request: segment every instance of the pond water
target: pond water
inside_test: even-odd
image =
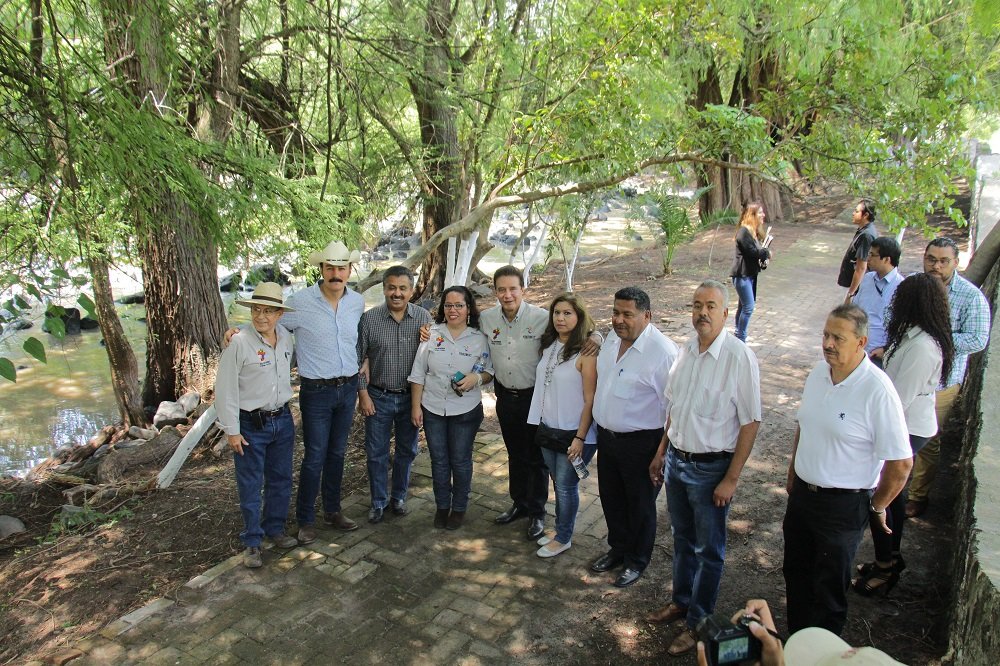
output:
[[[18,369],[16,384],[0,379],[0,475],[22,475],[61,446],[84,443],[100,428],[119,419],[111,389],[108,361],[99,330],[84,331],[78,336],[68,336],[61,341],[41,331],[39,318],[32,329],[5,335],[0,339],[0,355],[10,359]],[[609,220],[591,222],[581,245],[580,261],[649,244],[626,239],[626,219],[613,217]],[[144,315],[143,305],[119,305],[118,311],[127,335],[133,346],[142,372],[145,361],[145,326],[140,320]],[[479,267],[488,274],[509,260],[510,248],[496,247],[480,262]],[[45,345],[48,362],[44,365],[22,352],[23,341],[30,336],[38,337]],[[234,323],[246,321],[248,310],[234,305],[234,294],[222,294],[229,320]],[[140,290],[134,274],[113,279],[116,297]],[[365,293],[368,306],[382,302],[381,289],[376,286]],[[514,264],[524,266],[524,258],[519,251]],[[648,239],[647,229],[638,229]],[[302,288],[300,283],[290,289]]]

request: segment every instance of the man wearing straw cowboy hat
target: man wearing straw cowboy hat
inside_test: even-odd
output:
[[[278,548],[292,548],[298,541],[285,533],[284,523],[287,517],[292,485],[292,457],[294,442],[294,425],[288,402],[292,395],[290,382],[291,334],[277,322],[290,308],[284,304],[281,286],[271,282],[257,284],[252,298],[236,302],[250,309],[254,332],[238,336],[221,354],[216,380],[216,406],[219,426],[226,435],[233,453],[237,486],[244,527],[239,537],[245,546],[244,565],[250,569],[262,566],[260,546],[265,534]],[[261,507],[261,486],[264,490],[264,503]]]
[[[347,441],[357,400],[359,364],[357,354],[358,325],[364,310],[364,297],[347,287],[353,264],[360,260],[360,252],[348,249],[342,242],[333,240],[322,250],[310,254],[309,263],[320,268],[323,279],[318,283],[292,294],[287,301],[296,311],[284,318],[283,325],[295,334],[298,365],[301,383],[299,400],[303,424],[304,456],[301,465],[296,510],[299,542],[310,543],[316,539],[316,496],[321,493],[325,523],[345,531],[356,530],[357,524],[341,512],[341,490]]]

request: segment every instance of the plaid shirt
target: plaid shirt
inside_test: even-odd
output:
[[[981,290],[956,272],[948,286],[948,291],[955,356],[952,368],[946,383],[938,387],[941,389],[962,383],[966,372],[968,356],[984,349],[988,343],[991,320],[989,304]]]
[[[385,389],[398,390],[409,388],[408,379],[419,344],[419,329],[425,324],[431,323],[430,314],[421,307],[408,302],[406,312],[401,321],[396,321],[385,304],[374,307],[363,314],[360,321],[357,348],[359,366],[367,356],[370,362],[369,381],[359,380],[359,391],[366,389],[369,383]]]

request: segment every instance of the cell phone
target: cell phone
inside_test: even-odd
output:
[[[452,377],[450,382],[453,390],[459,397],[463,397],[464,394],[462,390],[458,388],[458,384],[465,376],[462,372],[458,371]]]

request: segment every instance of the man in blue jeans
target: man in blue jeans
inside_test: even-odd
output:
[[[243,559],[246,568],[262,567],[261,542],[265,535],[279,548],[292,548],[299,542],[285,532],[292,485],[292,455],[294,443],[294,423],[287,403],[293,393],[290,384],[291,334],[277,322],[289,308],[283,302],[282,288],[277,284],[266,282],[258,285],[251,299],[236,302],[251,309],[253,330],[237,337],[221,355],[217,372],[215,405],[220,429],[224,432],[233,454],[237,485],[244,528],[239,537],[246,548]],[[261,487],[265,490],[263,507],[261,500]]]
[[[664,462],[668,505],[674,542],[672,603],[648,616],[650,622],[671,622],[685,617],[686,625],[667,650],[674,657],[694,648],[698,640],[694,629],[704,616],[713,614],[724,565],[727,515],[743,467],[751,452],[761,420],[761,406],[758,363],[752,351],[741,341],[724,330],[728,312],[728,289],[720,282],[705,279],[694,292],[691,320],[697,334],[683,346],[671,369],[666,395],[670,406],[666,430],[648,470],[655,485],[664,483]]]
[[[374,307],[363,314],[360,321],[357,350],[359,362],[369,361],[368,380],[361,376],[359,387],[359,406],[366,418],[365,423],[367,466],[370,485],[371,503],[368,519],[371,523],[380,523],[387,507],[397,516],[407,515],[406,501],[412,463],[418,452],[418,431],[411,421],[411,403],[410,386],[407,380],[420,342],[420,327],[431,322],[430,314],[423,308],[408,302],[413,293],[414,275],[405,266],[391,266],[384,272],[382,281],[385,304]],[[395,428],[396,447],[392,463],[391,495],[388,490],[389,474],[389,446]]]
[[[357,524],[341,512],[341,491],[347,442],[357,401],[359,364],[357,354],[358,328],[364,305],[363,296],[346,286],[353,264],[361,259],[359,254],[338,241],[332,241],[322,250],[311,254],[308,262],[321,268],[322,281],[292,294],[287,301],[296,311],[285,316],[282,324],[294,333],[300,379],[300,406],[303,424],[304,455],[301,466],[295,516],[299,524],[298,541],[309,544],[316,539],[316,496],[321,493],[325,524],[347,531],[357,529]]]

